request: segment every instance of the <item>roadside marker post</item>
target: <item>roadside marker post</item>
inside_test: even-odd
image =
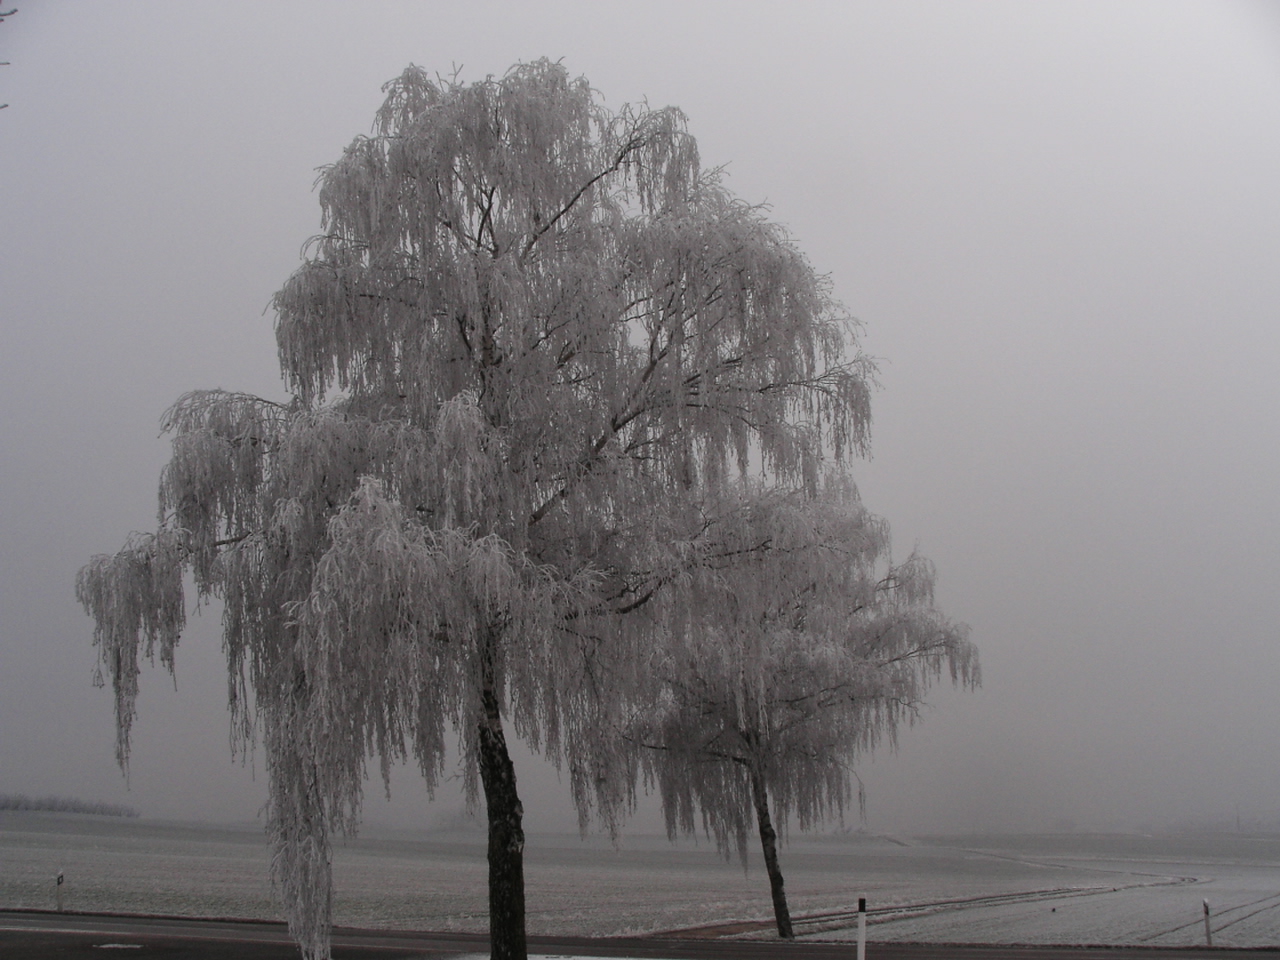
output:
[[[1203,901],[1204,925],[1206,944],[1207,947],[1212,947],[1212,934],[1210,924],[1210,906],[1206,898]]]
[[[61,913],[63,910],[63,901],[62,886],[64,882],[64,876],[62,870],[57,874],[55,884],[57,907],[57,912]]]
[[[858,901],[858,934],[857,943],[856,960],[865,960],[866,954],[866,897],[860,897]]]

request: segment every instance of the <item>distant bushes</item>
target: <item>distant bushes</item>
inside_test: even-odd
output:
[[[140,814],[131,807],[117,804],[85,802],[77,799],[50,796],[33,798],[20,794],[0,794],[0,810],[70,812],[109,816],[136,818]]]

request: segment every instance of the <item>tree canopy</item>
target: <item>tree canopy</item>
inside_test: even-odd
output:
[[[842,816],[851,797],[851,774],[856,758],[884,739],[894,742],[900,724],[913,721],[927,688],[946,671],[952,681],[971,687],[980,680],[977,656],[964,627],[951,622],[933,606],[933,567],[916,553],[900,564],[891,563],[888,525],[863,507],[852,484],[835,476],[817,493],[756,488],[732,499],[709,525],[690,570],[686,615],[671,624],[652,653],[648,690],[640,697],[626,739],[637,747],[636,759],[660,792],[669,834],[693,832],[699,822],[724,853],[736,848],[745,865],[749,831],[756,826],[770,880],[779,935],[793,936],[776,849],[777,832],[794,816],[804,830],[832,815]]]
[[[159,528],[82,569],[77,586],[115,694],[120,763],[127,763],[140,659],[156,650],[170,670],[184,621],[183,573],[191,573],[199,599],[221,599],[234,729],[242,745],[261,737],[269,783],[268,828],[290,928],[308,958],[327,956],[331,898],[330,836],[357,826],[366,765],[415,758],[431,787],[441,775],[450,728],[457,730],[473,796],[483,790],[489,816],[491,931],[494,958],[525,956],[521,813],[503,723],[567,766],[579,813],[615,818],[630,789],[605,773],[618,749],[602,739],[603,691],[618,688],[683,604],[662,599],[683,590],[704,507],[751,472],[814,489],[824,464],[862,451],[868,437],[870,364],[858,353],[851,321],[786,233],[700,167],[696,145],[677,109],[605,108],[586,82],[545,59],[474,84],[438,79],[413,66],[389,84],[371,135],[358,137],[318,181],[323,230],[274,300],[281,371],[292,398],[287,404],[220,390],[186,394],[163,419],[174,453],[161,479]]]

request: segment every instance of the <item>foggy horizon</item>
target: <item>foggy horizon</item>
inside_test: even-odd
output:
[[[1280,499],[1280,391],[1274,367],[1280,340],[1280,7],[1260,2],[811,4],[799,14],[767,4],[652,5],[641,16],[617,4],[473,5],[220,4],[217,9],[150,2],[95,7],[24,0],[0,28],[0,155],[7,161],[0,185],[3,457],[0,479],[0,792],[130,805],[149,818],[253,820],[267,797],[261,763],[231,758],[218,608],[191,617],[177,653],[177,690],[162,669],[143,669],[128,785],[115,764],[111,693],[93,687],[92,626],[72,594],[77,569],[155,523],[157,480],[170,448],[157,423],[183,392],[217,386],[282,398],[269,303],[320,226],[314,175],[371,126],[383,85],[411,63],[471,82],[546,55],[589,79],[610,107],[643,100],[684,110],[706,168],[726,165],[728,188],[784,226],[862,326],[863,348],[880,361],[869,458],[851,465],[866,507],[890,522],[897,560],[918,549],[938,567],[938,607],[969,627],[982,659],[983,687],[969,693],[939,682],[916,724],[859,763],[871,833],[1162,829],[1186,824],[1280,830]],[[455,783],[431,802],[413,765],[396,772],[389,803],[374,770],[364,796],[367,823],[427,828],[462,806]],[[576,830],[576,814],[551,765],[519,752],[516,760],[528,830]],[[633,830],[661,829],[653,797],[633,820]]]

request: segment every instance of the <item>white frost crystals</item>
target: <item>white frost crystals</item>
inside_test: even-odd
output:
[[[660,790],[669,834],[694,832],[698,820],[724,853],[735,847],[745,863],[753,822],[758,830],[771,885],[779,936],[791,938],[792,927],[776,850],[776,836],[794,815],[802,830],[843,812],[851,797],[851,772],[856,759],[883,739],[894,740],[900,724],[913,721],[927,688],[946,671],[953,682],[973,686],[979,682],[978,658],[963,626],[950,622],[933,607],[933,566],[915,554],[898,566],[890,563],[888,526],[864,508],[850,483],[833,476],[815,496],[775,489],[747,491],[721,505],[707,527],[698,561],[690,564],[680,616],[670,619],[665,641],[654,650],[648,696],[637,698],[636,715],[624,734],[645,774]]]
[[[179,533],[163,526],[155,535],[133,534],[122,550],[113,556],[96,555],[76,576],[76,597],[95,621],[94,641],[99,653],[99,664],[95,674],[95,685],[103,685],[102,667],[113,686],[117,727],[116,760],[127,770],[131,724],[134,718],[140,668],[139,653],[153,660],[158,640],[161,662],[172,672],[176,645],[186,621],[182,582],[183,564],[186,553]],[[145,637],[145,648],[139,641]]]
[[[637,757],[621,733],[654,695],[650,668],[671,642],[738,643],[718,633],[693,638],[727,596],[703,581],[733,573],[710,562],[736,520],[745,475],[757,471],[790,502],[818,497],[826,475],[866,448],[872,366],[858,351],[855,325],[785,232],[699,167],[697,147],[677,109],[605,109],[586,81],[545,60],[472,85],[435,79],[414,66],[390,84],[372,136],[357,138],[320,179],[323,232],[274,300],[281,371],[293,398],[284,405],[221,390],[187,394],[164,419],[175,449],[161,480],[160,530],[86,566],[77,584],[115,690],[121,762],[126,762],[140,654],[159,646],[167,667],[183,623],[182,572],[191,571],[200,598],[221,598],[235,736],[243,745],[260,735],[269,779],[268,828],[289,925],[308,958],[327,956],[331,898],[329,837],[357,826],[366,766],[416,758],[429,787],[438,782],[448,733],[456,731],[473,797],[483,792],[489,824],[490,928],[494,960],[525,958],[521,806],[505,739],[506,726],[565,769],[584,826],[594,816],[613,829],[635,800]]]

